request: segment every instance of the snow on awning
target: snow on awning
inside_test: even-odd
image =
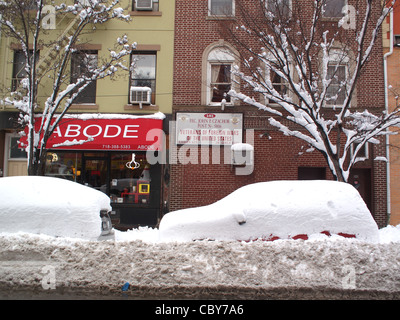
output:
[[[46,149],[69,150],[86,150],[119,151],[136,151],[161,150],[162,146],[163,122],[165,115],[159,112],[153,115],[147,115],[141,116],[117,114],[69,114],[63,117],[60,123],[56,128],[47,143]],[[20,143],[22,147],[27,146],[27,135],[20,138]],[[38,130],[41,123],[41,117],[36,119],[35,126]],[[28,133],[27,126],[24,133]]]

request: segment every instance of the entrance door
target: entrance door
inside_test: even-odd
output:
[[[349,183],[351,183],[359,192],[364,201],[371,212],[372,214],[372,210],[371,187],[371,170],[367,168],[356,168],[358,169],[353,168],[351,171],[349,178]]]
[[[108,186],[107,182],[108,172],[107,158],[101,157],[87,157],[83,156],[83,180],[84,184],[101,191],[107,193]]]

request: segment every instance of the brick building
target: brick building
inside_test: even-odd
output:
[[[176,122],[177,130],[172,127],[170,131],[171,141],[169,148],[171,162],[170,171],[170,183],[169,210],[173,210],[210,204],[222,198],[241,186],[251,183],[274,180],[329,179],[333,177],[322,154],[316,151],[307,153],[308,146],[302,141],[293,137],[287,137],[269,124],[268,120],[270,114],[240,102],[230,101],[229,97],[223,96],[216,91],[229,87],[246,91],[241,82],[237,83],[228,77],[226,71],[238,62],[235,57],[238,49],[221,34],[221,25],[233,22],[240,26],[240,10],[233,0],[216,1],[212,0],[192,1],[176,0],[173,99],[173,118]],[[364,161],[358,162],[350,175],[349,182],[355,184],[366,202],[379,226],[383,228],[387,223],[387,200],[386,163],[382,161],[372,161],[378,156],[386,156],[385,144],[383,140],[379,145],[369,144],[365,151]],[[385,106],[382,55],[382,45],[379,40],[371,58],[376,60],[367,66],[357,87],[354,106],[361,109],[367,109],[382,112]],[[230,123],[241,123],[239,129],[229,128],[232,132],[237,131],[236,141],[231,142],[219,137],[213,137],[213,146],[203,145],[192,136],[196,133],[196,127],[188,124],[189,131],[180,131],[184,122],[196,124],[199,131],[202,125],[219,129],[214,124],[231,118]],[[246,142],[254,148],[246,149],[247,164],[251,163],[251,170],[246,174],[239,174],[243,167],[232,164],[233,153],[229,145],[234,142]],[[324,22],[327,28],[334,26],[340,18],[332,16]],[[175,133],[187,134],[185,145]],[[311,4],[306,1],[303,9],[312,12]],[[233,55],[226,54],[222,47],[230,49]],[[249,9],[254,1],[245,1]],[[339,5],[344,1],[334,1]]]

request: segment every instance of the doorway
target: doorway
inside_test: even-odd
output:
[[[108,161],[107,157],[101,156],[97,156],[94,154],[84,154],[82,159],[83,183],[86,185],[103,192],[107,194],[108,192],[108,182],[107,184],[109,174],[108,165]]]
[[[374,213],[372,212],[371,181],[371,169],[367,168],[353,168],[350,173],[350,174],[348,182],[354,186],[359,192],[371,213]]]
[[[147,161],[145,152],[135,152],[135,159],[137,166],[128,168],[127,164],[133,161],[132,152],[82,152],[82,177],[81,182],[86,185],[107,194],[110,198],[112,209],[111,217],[115,226],[122,230],[140,226],[148,226],[155,227],[159,221],[161,212],[160,210],[162,201],[161,196],[161,164],[150,165]]]

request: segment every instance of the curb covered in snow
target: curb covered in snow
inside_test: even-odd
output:
[[[261,299],[271,298],[288,299],[383,299],[400,298],[400,242],[374,244],[352,239],[330,240],[280,240],[272,242],[256,241],[249,243],[242,242],[200,241],[181,243],[151,243],[140,241],[113,241],[95,242],[26,234],[4,235],[0,236],[0,298],[116,298],[150,299],[199,298]],[[127,282],[131,283],[129,289],[123,293],[122,286]]]

